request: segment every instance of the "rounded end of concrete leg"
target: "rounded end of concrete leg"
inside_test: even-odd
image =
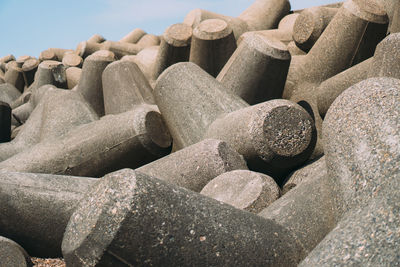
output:
[[[233,206],[239,209],[250,211],[248,212],[258,213],[280,197],[280,190],[273,178],[264,174],[250,171],[248,170],[235,170],[219,175],[207,184],[200,193]]]
[[[103,61],[107,62],[111,62],[115,60],[115,56],[113,52],[106,50],[100,50],[95,52],[86,58],[86,60]]]
[[[63,58],[62,62],[65,66],[70,67],[77,67],[82,65],[83,61],[82,57],[74,53],[66,53]]]
[[[276,59],[283,60],[290,60],[291,56],[285,44],[277,39],[271,38],[267,38],[259,34],[250,32],[242,35],[242,42],[247,44],[248,46],[253,48],[261,53],[269,56]]]
[[[19,245],[13,241],[4,237],[0,237],[0,265],[3,266],[24,267],[33,266],[29,256],[25,250]]]
[[[311,154],[316,142],[316,131],[313,119],[310,116],[302,107],[290,101],[280,99],[278,100],[272,100],[253,107],[258,107],[258,112],[253,116],[251,129],[253,146],[258,155],[263,161],[268,162],[273,166],[280,168],[289,168],[299,164],[308,158]]]
[[[203,21],[194,29],[193,34],[196,38],[203,40],[216,40],[221,39],[226,37],[232,33],[232,30],[230,26],[224,20],[218,19],[209,19]]]
[[[167,43],[175,47],[184,47],[189,45],[192,35],[192,28],[186,24],[180,23],[172,25],[168,27],[163,36],[163,37]]]
[[[356,16],[364,20],[375,23],[382,24],[388,23],[388,16],[384,8],[381,3],[377,0],[347,0],[342,6]]]
[[[34,69],[38,67],[39,63],[39,60],[35,58],[31,58],[27,60],[26,60],[22,66],[22,70],[25,72],[27,72]]]
[[[310,8],[302,12],[297,18],[293,28],[293,39],[298,47],[304,51],[309,51],[317,40],[324,28],[323,21],[319,17],[314,14],[314,10],[316,9]]]
[[[168,129],[160,113],[153,111],[148,113],[147,113],[145,117],[145,122],[146,132],[148,132],[150,138],[153,143],[162,148],[168,148],[170,147],[172,143],[172,139]]]
[[[97,182],[81,202],[71,217],[66,229],[62,243],[62,252],[65,260],[68,266],[96,266],[101,260],[105,252],[117,233],[121,223],[130,211],[132,197],[137,193],[136,173],[132,170],[128,169],[124,169],[107,175]]]

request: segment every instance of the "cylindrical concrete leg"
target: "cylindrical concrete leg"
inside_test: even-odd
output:
[[[196,64],[214,77],[216,77],[233,53],[236,48],[236,42],[231,28],[225,21],[218,19],[210,19],[202,22],[194,29],[193,34],[190,51],[190,61]]]
[[[121,39],[118,41],[123,42],[130,43],[134,44],[138,42],[145,34],[146,36],[146,32],[141,29],[137,28],[136,28]]]
[[[67,85],[68,89],[72,89],[76,86],[78,85],[82,73],[82,69],[77,67],[71,67],[67,69],[66,70]]]
[[[25,83],[23,75],[23,70],[19,67],[12,65],[14,66],[10,66],[5,74],[5,75],[4,79],[6,83],[9,83],[15,86],[21,93],[24,91]]]
[[[33,265],[30,257],[26,251],[20,245],[13,241],[7,238],[0,236],[0,262],[1,266],[8,267],[6,266],[25,267],[30,267]]]
[[[86,41],[96,43],[101,43],[107,40],[102,36],[98,34],[95,34],[93,35]]]
[[[13,239],[25,248],[31,256],[48,257],[57,257],[61,256],[61,243],[64,232],[69,219],[75,207],[79,201],[97,180],[91,178],[62,176],[43,174],[21,173],[4,172],[0,174],[0,200],[2,204],[0,207],[0,235]]]
[[[28,87],[34,82],[35,74],[38,68],[39,63],[40,63],[38,59],[34,58],[31,58],[24,62],[23,67],[22,65],[23,75],[25,82],[26,86]]]
[[[102,74],[107,65],[114,61],[114,54],[109,51],[102,50],[95,53],[90,56],[85,60],[83,65],[82,72],[78,85],[77,91],[81,93],[86,100],[100,117],[105,115],[104,106],[103,93],[102,78]]]
[[[201,265],[208,266],[241,266],[245,265],[284,266],[295,265],[299,260],[298,255],[302,249],[288,231],[271,220],[267,220],[251,213],[242,211],[209,198],[140,173],[125,169],[105,176],[91,191],[80,204],[69,221],[62,245],[63,257],[70,266],[96,265],[112,266],[129,265],[140,266],[144,265],[185,266]]]
[[[153,80],[156,80],[161,73],[167,68],[172,65],[179,62],[184,62],[189,60],[190,50],[190,46],[192,34],[192,28],[185,24],[181,23],[179,24],[175,24],[167,28],[163,35],[157,57],[155,63],[154,62]]]
[[[395,78],[400,79],[400,33],[394,33],[386,37],[377,47],[373,58],[371,67],[368,76],[371,77],[391,77]]]
[[[282,94],[286,80],[291,57],[284,44],[273,39],[269,40],[255,33],[247,33],[242,35],[243,39],[239,46],[235,51],[219,74],[216,79],[222,83],[227,91],[239,96],[251,105],[266,101],[271,99],[282,98]]]

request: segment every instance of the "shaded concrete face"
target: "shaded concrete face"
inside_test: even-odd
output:
[[[180,23],[178,24],[174,24],[167,28],[163,35],[156,59],[154,63],[154,68],[153,72],[152,79],[156,80],[161,73],[167,68],[175,63],[189,61],[190,51],[190,47],[192,35],[192,28],[186,24]]]
[[[240,44],[218,75],[216,79],[221,82],[228,92],[232,93],[239,96],[244,100],[251,105],[263,102],[272,99],[281,98],[285,83],[290,63],[291,58],[284,44],[278,41],[265,38],[255,33],[246,33],[240,38],[243,38]]]
[[[0,235],[10,238],[17,242],[27,250],[31,256],[44,257],[61,257],[61,245],[62,239],[67,223],[76,205],[95,182],[97,180],[92,178],[62,176],[43,174],[0,172],[0,200],[2,204],[0,207]]]
[[[280,189],[273,178],[263,174],[244,170],[236,170],[221,174],[212,180],[202,189],[201,194],[233,206],[236,208],[246,210],[254,213],[258,213],[280,197]]]
[[[0,143],[2,143],[9,142],[11,138],[11,109],[9,105],[7,103],[0,101]]]
[[[108,65],[105,69],[102,75],[104,106],[105,114],[117,114],[131,110],[135,105],[142,104],[154,104],[153,90],[143,73],[135,63],[128,61],[118,61]]]
[[[218,19],[209,19],[202,22],[194,29],[191,44],[189,61],[195,63],[208,73],[214,77],[216,77],[230,57],[236,48],[236,42],[231,28],[224,20]]]
[[[29,267],[33,265],[28,254],[26,252],[22,247],[13,241],[4,237],[0,236],[0,261],[1,265],[6,266],[25,267]]]
[[[201,195],[172,185],[148,176],[129,170],[123,170],[108,175],[97,183],[81,203],[72,216],[65,233],[62,245],[63,255],[67,264],[79,266],[111,265],[115,266],[123,263],[135,265],[194,265],[201,262],[205,265],[288,265],[295,265],[298,260],[297,256],[301,249],[286,230],[270,220],[266,220],[256,215],[236,209],[229,205],[224,204]],[[94,253],[87,253],[88,249]]]

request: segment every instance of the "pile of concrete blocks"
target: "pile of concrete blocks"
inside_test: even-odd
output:
[[[0,266],[32,266],[31,257],[52,258],[62,257],[68,266],[395,266],[400,264],[400,3],[396,0],[348,0],[334,4],[291,11],[289,0],[257,0],[236,18],[200,9],[189,12],[183,22],[169,26],[161,37],[136,29],[118,41],[110,41],[97,34],[79,44],[75,50],[50,48],[42,52],[38,58],[6,56],[0,59]]]

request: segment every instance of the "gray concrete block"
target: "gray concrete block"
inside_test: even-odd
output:
[[[0,207],[0,234],[17,242],[25,248],[31,256],[46,257],[57,257],[61,256],[61,243],[64,232],[69,219],[75,207],[83,197],[84,195],[97,180],[90,178],[62,176],[43,174],[0,172],[0,201],[2,204]]]
[[[273,178],[264,174],[245,170],[234,170],[222,174],[216,177],[212,180],[201,190],[201,194],[225,203],[231,205],[236,208],[246,210],[250,212],[257,213],[261,211],[279,198],[281,194],[279,186],[276,183]]]
[[[141,104],[156,104],[153,95],[153,90],[148,81],[140,69],[135,63],[128,61],[117,61],[108,65],[104,70],[102,77],[104,108],[105,114],[119,114],[131,110],[135,106]]]
[[[4,266],[5,267],[9,266],[22,267],[28,267],[33,266],[33,265],[29,256],[25,250],[19,245],[13,241],[4,237],[0,236],[0,266]]]
[[[74,212],[68,224],[62,245],[63,254],[67,265],[82,266],[93,266],[97,265],[116,266],[129,264],[137,266],[152,265],[174,265],[185,266],[200,265],[211,266],[234,265],[255,265],[274,266],[278,265],[295,266],[299,249],[297,242],[292,242],[290,233],[270,220],[266,220],[256,215],[236,209],[230,206],[182,188],[177,187],[146,175],[129,170],[122,170],[108,175],[97,183]]]
[[[228,23],[220,19],[209,19],[204,21],[203,21],[193,30],[193,34],[191,42],[189,61],[195,63],[208,73],[214,77],[216,77],[226,63],[237,47],[235,39],[232,30],[228,24]]]
[[[268,39],[250,31],[241,36],[242,40],[239,46],[235,51],[218,75],[216,79],[221,82],[228,92],[232,93],[239,96],[251,105],[263,102],[272,99],[281,98],[287,75],[291,57],[284,44],[273,39]]]
[[[106,173],[126,167],[131,168],[137,168],[169,153],[171,142],[169,133],[156,107],[148,105],[139,105],[129,111],[115,115],[107,115],[98,120],[70,129],[57,138],[48,138],[46,142],[42,142],[0,163],[0,170],[24,172],[66,174],[82,176],[99,177]],[[17,137],[22,138],[20,133]],[[82,124],[81,120],[76,121]]]
[[[200,142],[182,149],[136,169],[138,171],[176,185],[182,187],[189,189],[196,192],[200,192],[207,183],[217,176],[226,172],[238,169],[247,170],[246,163],[241,155],[239,154],[225,142],[219,140],[209,139]]]
[[[91,106],[100,117],[105,115],[104,106],[103,92],[102,79],[102,74],[107,65],[114,61],[114,55],[112,52],[101,50],[86,58],[82,69],[82,73],[79,81],[78,86],[76,91],[82,94],[85,99]]]

